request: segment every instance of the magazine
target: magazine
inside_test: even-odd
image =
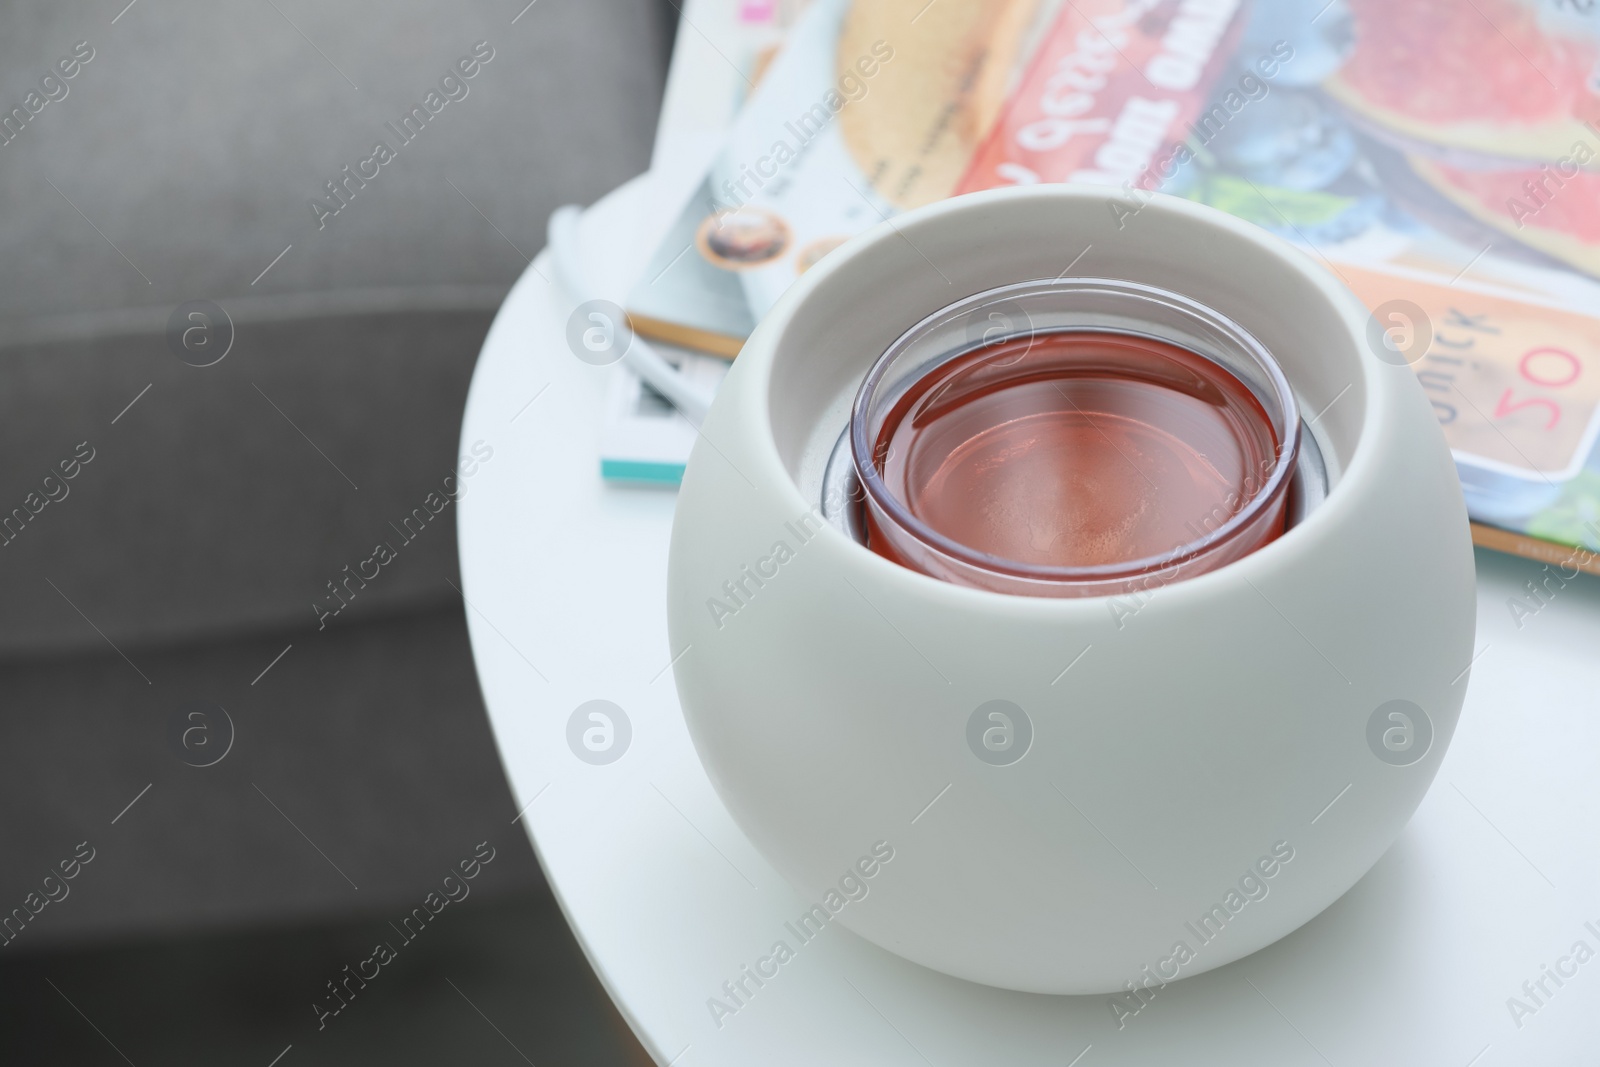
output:
[[[705,172],[629,301],[639,329],[728,357],[792,280],[838,244],[895,213],[950,195],[1008,184],[1070,181],[1106,185],[1110,209],[1133,213],[1151,190],[1210,204],[1269,229],[1319,258],[1372,307],[1381,335],[1404,348],[1430,399],[1455,457],[1479,543],[1596,570],[1600,543],[1600,121],[1600,7],[1561,0],[1275,0],[1251,4],[1243,0],[938,0],[815,0]]]
[[[609,381],[600,439],[601,473],[607,481],[676,486],[681,482],[688,457],[698,433],[693,425],[673,407],[670,401],[625,366],[617,364]],[[656,351],[696,388],[707,395],[714,394],[730,364],[725,360],[658,343]]]
[[[810,0],[687,0],[683,7],[652,156],[649,195],[669,212],[685,201],[726,139],[727,130],[781,47],[786,34]],[[625,365],[613,367],[600,443],[602,477],[615,482],[677,485],[696,435],[692,426],[660,395]],[[708,394],[714,391],[727,367],[724,361],[665,344],[659,353]],[[687,278],[682,271],[667,283],[677,287],[666,299],[681,298],[686,287],[698,297],[716,285],[715,277]],[[729,328],[747,332],[749,312],[734,284],[727,300],[733,313]]]
[[[811,0],[687,0],[682,4],[680,23],[665,89],[651,160],[652,195],[672,211],[684,202],[724,143],[729,128],[781,48],[787,33]]]

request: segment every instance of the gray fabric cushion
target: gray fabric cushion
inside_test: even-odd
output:
[[[10,5],[0,43],[0,104],[10,109],[77,40],[88,40],[96,55],[69,84],[69,96],[44,107],[16,140],[0,148],[0,243],[13,253],[0,260],[0,322],[109,308],[169,307],[185,299],[429,284],[507,284],[539,248],[549,210],[568,200],[590,200],[646,166],[660,96],[665,28],[657,5],[646,0],[535,4],[512,26],[518,5],[508,0],[351,0],[337,4],[284,0],[269,4],[218,4],[208,0],[165,0],[136,4],[111,26],[104,0],[58,0],[48,5]],[[387,130],[479,41],[487,41],[495,56],[408,146]],[[308,205],[346,165],[355,167],[383,138],[399,155],[320,231]],[[251,281],[291,242],[295,247],[253,288]]]
[[[396,1067],[423,1064],[655,1067],[587,967],[552,895],[527,893],[514,900],[479,898],[480,889],[463,903],[450,905],[425,936],[403,946],[354,1002],[321,1029],[308,1004],[327,992],[326,984],[371,956],[376,943],[398,941],[384,914],[364,921],[206,933],[159,940],[135,940],[39,955],[0,953],[0,999],[7,1007],[6,1025],[0,1028],[0,1062],[19,1065],[124,1065],[107,1040],[137,1065],[265,1065],[292,1043],[277,1067]],[[485,885],[497,874],[491,866],[477,880]]]
[[[321,625],[312,604],[339,605],[326,586],[362,566],[379,540],[394,544],[397,554],[333,621],[345,624],[412,604],[455,597],[455,506],[446,506],[434,517],[425,502],[451,482],[467,381],[491,311],[411,308],[335,316],[239,322],[233,351],[218,365],[198,370],[175,360],[158,334],[19,345],[0,355],[0,423],[6,427],[7,459],[0,471],[0,586],[0,645],[10,656],[68,650],[107,651],[107,640],[127,650],[289,624],[315,634]],[[59,468],[85,441],[94,457],[68,481]],[[407,544],[402,523],[420,506],[431,519]],[[118,418],[147,384],[150,390]]]
[[[494,307],[543,242],[545,218],[561,202],[589,201],[646,166],[671,28],[662,5],[648,0],[533,4],[512,24],[520,5],[490,0],[221,5],[195,0],[136,3],[111,22],[118,5],[64,0],[7,10],[0,40],[0,114],[44,98],[27,96],[84,39],[94,52],[70,80],[45,82],[52,95],[0,152],[0,352],[0,517],[63,490],[42,481],[87,440],[96,458],[0,552],[0,655],[165,642],[264,626],[317,622],[311,602],[449,474],[469,371]],[[453,595],[453,514],[446,508],[437,524],[359,597],[339,621]],[[175,306],[195,298],[215,301],[234,319],[235,344],[221,364],[193,368],[168,351],[167,324]],[[379,139],[397,152],[320,229],[310,201],[332,202],[324,184],[371,157]],[[393,131],[414,103],[439,109],[407,145]],[[483,41],[474,77],[439,85]],[[147,384],[152,387],[125,416],[112,420]]]
[[[334,913],[406,913],[483,839],[498,849],[491,878],[479,879],[483,895],[527,890],[540,882],[537,866],[494,758],[459,607],[304,636],[299,633],[130,655],[150,687],[115,653],[0,667],[0,691],[6,693],[0,763],[0,900],[7,915],[86,839],[96,855],[71,883],[65,900],[44,906],[3,951],[36,949],[114,932],[147,932]],[[214,766],[195,743],[188,763],[171,739],[174,720],[192,700],[223,707],[233,723],[233,746]],[[255,685],[250,682],[293,640],[293,647]]]

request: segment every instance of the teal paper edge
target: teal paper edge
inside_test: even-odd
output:
[[[632,461],[601,460],[601,476],[607,480],[646,482],[655,484],[676,485],[680,484],[685,470],[685,464],[659,463]]]

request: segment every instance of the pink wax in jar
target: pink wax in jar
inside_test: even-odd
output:
[[[1029,595],[1086,596],[1145,589],[1217,568],[1265,545],[1281,534],[1300,427],[1293,396],[1272,356],[1231,321],[1187,298],[1125,281],[1029,282],[969,299],[922,322],[891,346],[867,377],[852,417],[852,447],[867,494],[866,525],[869,548],[900,564],[960,584]]]

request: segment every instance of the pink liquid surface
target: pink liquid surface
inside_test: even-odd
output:
[[[1245,385],[1215,362],[1163,341],[1119,333],[1063,332],[1016,339],[950,360],[913,386],[888,415],[877,444],[878,467],[890,492],[928,527],[970,549],[1024,565],[1074,567],[1123,563],[1171,555],[1217,529],[1249,504],[1267,480],[1277,462],[1279,443],[1265,409]],[[1283,532],[1284,499],[1280,494],[1265,522],[1250,524],[1251,552]],[[909,562],[869,517],[869,545],[901,564]]]

